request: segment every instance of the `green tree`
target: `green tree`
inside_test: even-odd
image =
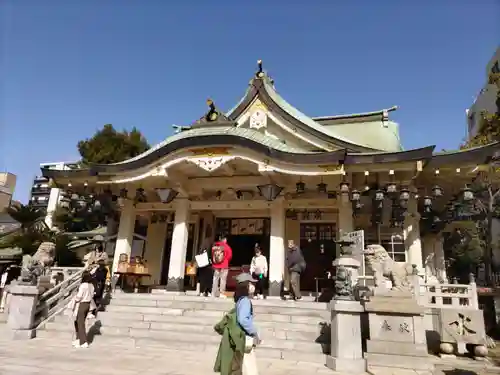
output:
[[[151,148],[140,131],[134,128],[129,132],[125,130],[119,132],[110,124],[106,124],[102,129],[97,131],[91,138],[78,142],[77,146],[82,159],[82,163],[87,164],[109,164],[123,161],[138,155]]]
[[[475,222],[471,221],[459,221],[450,223],[443,237],[444,239],[443,247],[448,261],[448,270],[449,276],[454,277],[465,283],[468,283],[469,273],[475,273],[478,266],[482,263],[484,242],[480,234],[480,232]]]
[[[463,144],[460,148],[467,148],[489,144],[496,141],[500,141],[500,73],[495,73],[490,75],[489,79],[489,83],[497,87],[496,112],[490,113],[483,112],[481,115],[480,125],[477,134],[472,138]]]

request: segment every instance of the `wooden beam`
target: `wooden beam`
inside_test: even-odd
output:
[[[255,200],[230,200],[224,201],[220,200],[200,201],[190,201],[190,209],[195,211],[206,210],[214,211],[221,210],[266,210],[271,208],[272,202],[259,199]],[[338,207],[338,201],[334,199],[294,199],[294,200],[285,200],[285,208],[294,209],[312,209],[310,208],[323,209],[328,208],[330,209]],[[170,211],[175,210],[175,201],[169,204],[161,203],[140,203],[136,205],[136,211],[140,212],[147,211]]]

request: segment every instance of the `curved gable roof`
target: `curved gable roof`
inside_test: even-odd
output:
[[[234,108],[227,113],[227,117],[234,121],[241,116],[246,109],[252,104],[257,97],[273,112],[277,114],[289,123],[307,133],[308,133],[332,146],[332,148],[339,147],[344,148],[350,151],[361,152],[380,151],[373,148],[353,143],[349,140],[328,130],[318,123],[291,105],[277,93],[271,80],[267,75],[262,72],[257,74],[251,81],[250,85],[244,96]]]

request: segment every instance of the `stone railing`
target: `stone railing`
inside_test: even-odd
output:
[[[69,301],[75,294],[81,282],[82,273],[87,269],[81,266],[74,271],[77,271],[70,274],[66,273],[67,277],[63,281],[58,283],[52,288],[46,291],[38,297],[35,311],[34,322],[34,327],[35,329],[46,323],[50,318],[59,313],[68,305]]]
[[[414,290],[418,292],[415,295],[420,305],[429,308],[467,308],[477,310],[479,309],[479,304],[478,300],[477,287],[473,277],[471,275],[470,284],[465,284],[451,283],[435,284],[425,283],[420,277],[416,277],[416,282]]]
[[[8,305],[7,322],[7,327],[12,334],[12,338],[17,339],[29,339],[35,337],[36,333],[36,329],[41,327],[54,316],[62,312],[66,307],[71,299],[75,294],[81,282],[82,273],[87,269],[82,267],[81,269],[50,289],[36,285],[28,285],[17,282],[11,284],[8,289],[10,300]]]
[[[51,267],[50,272],[50,281],[52,285],[57,285],[65,280],[66,280],[74,274],[81,271],[83,268],[83,266],[77,267],[61,267],[55,266],[57,267]]]

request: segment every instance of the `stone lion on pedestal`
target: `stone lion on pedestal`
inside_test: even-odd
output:
[[[35,284],[39,277],[45,275],[51,265],[54,263],[56,247],[54,243],[50,242],[42,242],[33,256],[27,255],[23,256],[21,276],[21,280],[22,282]]]
[[[377,244],[372,245],[368,245],[364,252],[367,263],[374,273],[374,279],[375,287],[385,287],[385,280],[387,279],[392,282],[392,286],[391,290],[406,291],[411,291],[413,286],[410,277],[413,273],[414,268],[411,264],[407,263],[404,264],[395,262],[389,255],[383,246]]]

